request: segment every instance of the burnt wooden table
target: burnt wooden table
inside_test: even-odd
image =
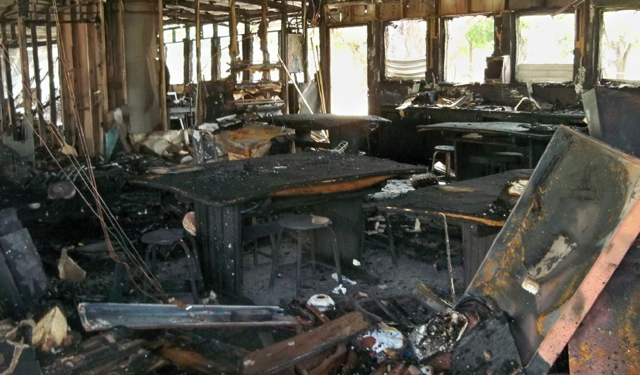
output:
[[[450,122],[418,126],[418,131],[441,131],[448,140],[454,143],[455,149],[455,164],[454,168],[458,181],[481,176],[480,172],[471,165],[483,161],[489,165],[490,154],[495,151],[518,151],[522,150],[525,161],[523,167],[533,169],[542,155],[558,126],[545,124],[530,124],[511,122]]]
[[[364,221],[361,208],[362,198],[371,188],[392,177],[424,172],[425,168],[372,157],[326,153],[297,153],[234,161],[223,161],[206,165],[202,170],[178,174],[150,175],[143,179],[136,179],[131,182],[177,193],[193,200],[195,204],[198,239],[205,279],[208,283],[232,294],[240,294],[243,276],[241,218],[259,210],[281,209],[305,206],[311,206],[314,213],[330,217],[340,246],[342,260],[347,264],[361,256]]]
[[[360,133],[364,128],[365,132],[369,127],[374,127],[382,123],[391,123],[390,120],[377,116],[347,116],[331,114],[291,114],[275,116],[268,119],[269,123],[294,129],[299,137],[312,131],[325,130],[329,130],[330,147],[337,147],[341,141],[347,141],[349,145],[345,152],[352,154],[357,154],[360,148],[361,138]]]
[[[465,286],[470,282],[497,234],[504,224],[509,213],[507,208],[494,205],[502,189],[508,181],[520,177],[530,177],[532,170],[526,169],[520,169],[464,181],[456,182],[449,185],[435,185],[409,192],[398,198],[379,201],[375,204],[378,210],[384,213],[410,215],[420,218],[425,218],[443,214],[447,217],[447,222],[459,224],[462,229],[462,241],[464,264],[464,272]]]

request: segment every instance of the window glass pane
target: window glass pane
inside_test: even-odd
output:
[[[600,48],[600,57],[601,77],[607,79],[629,81],[640,81],[640,11],[634,10],[623,10],[621,11],[610,11],[604,12]]]
[[[453,83],[480,82],[484,82],[484,72],[486,65],[486,58],[492,55],[494,48],[494,23],[492,17],[479,16],[458,17],[447,21],[446,26],[445,80]]]
[[[221,37],[220,40],[221,49],[220,62],[220,68],[221,78],[225,78],[229,76],[230,59],[228,47],[229,47],[230,39],[227,35],[227,37]]]
[[[201,39],[201,70],[202,68],[201,77],[206,81],[210,81],[212,77],[211,74],[211,39]]]
[[[163,34],[164,42],[166,43],[170,43],[174,41],[173,38],[173,30],[164,30]]]
[[[228,24],[218,24],[218,36],[221,37],[225,37],[229,36],[229,29]]]
[[[166,63],[169,73],[169,83],[173,85],[176,84],[184,84],[184,43],[165,43],[166,57]]]
[[[385,56],[386,60],[385,69],[385,76],[389,79],[394,79],[423,80],[425,76],[427,62],[426,55],[426,42],[427,22],[423,20],[402,20],[400,21],[394,21],[387,25],[385,31]]]
[[[211,24],[207,24],[202,26],[203,38],[212,38],[213,36],[213,25]]]
[[[185,39],[186,37],[186,29],[182,27],[174,29],[175,35],[175,41],[181,41]],[[193,35],[195,34],[190,34]]]
[[[524,82],[562,82],[573,81],[573,51],[575,47],[575,14],[561,14],[554,17],[547,15],[522,16],[517,19],[517,45],[516,80]]]

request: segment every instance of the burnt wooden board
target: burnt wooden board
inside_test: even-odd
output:
[[[379,211],[419,215],[424,214],[438,214],[442,213],[453,219],[482,223],[488,226],[503,226],[509,212],[499,212],[492,208],[492,204],[496,201],[503,187],[511,180],[518,177],[530,177],[532,170],[524,169],[522,170],[512,170],[502,173],[454,183],[447,185],[434,185],[409,192],[398,198],[380,201],[375,204]]]
[[[283,190],[295,188],[331,186],[342,182],[355,181],[378,176],[398,176],[426,172],[425,167],[399,163],[385,159],[353,155],[341,155],[324,153],[304,153],[277,155],[243,160],[225,161],[209,164],[202,170],[180,174],[152,175],[131,180],[135,184],[139,184],[174,192],[204,204],[220,207],[240,203],[254,199],[275,196]],[[326,193],[336,193],[333,189]]]
[[[266,348],[255,351],[244,357],[242,362],[243,374],[271,374],[289,367],[305,359],[317,354],[338,344],[369,327],[369,323],[360,312],[352,312],[328,323],[286,340],[277,343]]]
[[[558,125],[539,124],[535,126],[535,130],[531,129],[532,125],[523,123],[511,122],[448,122],[429,125],[421,125],[417,127],[419,131],[440,131],[460,133],[475,133],[487,135],[504,135],[509,136],[514,135],[522,138],[543,139],[551,139]]]
[[[303,131],[320,130],[330,130],[334,128],[347,127],[357,127],[370,124],[391,123],[390,120],[377,116],[346,116],[331,114],[293,114],[289,115],[284,115],[274,116],[268,119],[268,122],[274,125],[290,127],[289,128]]]

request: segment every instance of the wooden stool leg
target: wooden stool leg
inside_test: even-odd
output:
[[[451,153],[449,152],[445,152],[445,162],[446,166],[445,173],[445,180],[448,181],[450,180],[451,174]]]

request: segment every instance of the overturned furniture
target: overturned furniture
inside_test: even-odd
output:
[[[523,194],[466,291],[466,295],[492,299],[511,319],[510,326],[525,372],[532,374],[546,373],[568,342],[625,255],[640,231],[638,192],[640,188],[640,160],[616,150],[598,141],[565,127],[560,127],[548,147]],[[484,349],[478,348],[480,356]]]

